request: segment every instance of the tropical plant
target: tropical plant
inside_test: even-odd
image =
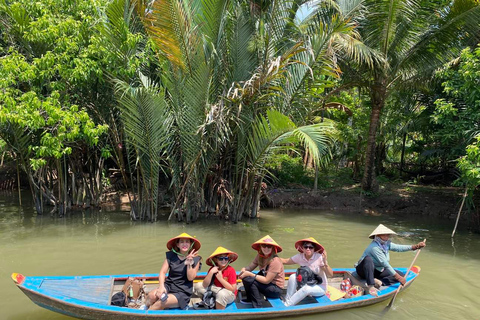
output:
[[[112,2],[106,12],[118,12],[117,16],[130,17],[130,21],[141,20],[150,42],[154,43],[158,56],[154,69],[139,65],[139,78],[124,80],[117,96],[120,107],[125,128],[134,128],[145,121],[140,102],[153,108],[152,99],[157,99],[162,111],[148,113],[152,123],[162,124],[162,129],[129,130],[136,142],[131,144],[136,156],[130,159],[154,158],[156,154],[158,161],[134,160],[133,165],[149,164],[163,169],[170,179],[175,200],[170,217],[176,216],[180,220],[194,221],[201,212],[218,213],[236,221],[245,215],[255,217],[266,174],[265,161],[272,153],[299,145],[312,156],[316,164],[327,160],[334,133],[332,123],[307,124],[302,116],[309,112],[295,109],[297,96],[312,72],[320,72],[329,76],[338,75],[336,60],[340,54],[357,61],[373,63],[371,51],[360,42],[353,23],[349,20],[359,7],[357,2],[343,7],[333,2],[322,2],[313,7],[308,17],[299,22],[295,15],[304,1],[278,1],[264,2],[205,0],[179,1],[167,0],[130,2],[119,0]],[[155,170],[140,169],[138,179],[148,189],[142,202],[155,201]],[[117,35],[125,38],[111,17],[106,18],[103,26],[109,45],[121,48],[125,41],[118,41]],[[140,140],[158,142],[150,145],[163,145],[161,149],[139,149]],[[132,100],[131,92],[148,92],[149,98]],[[145,82],[154,83],[155,90],[146,90]],[[156,204],[152,203],[153,215],[144,217],[156,218]],[[294,114],[299,127],[285,114]],[[124,22],[123,32],[135,23]],[[130,15],[134,6],[138,16]]]
[[[409,88],[422,87],[433,75],[435,70],[447,62],[458,56],[461,48],[478,37],[480,14],[480,8],[477,1],[471,0],[459,0],[450,2],[438,1],[433,2],[427,1],[395,0],[368,0],[364,2],[365,9],[362,16],[354,18],[358,26],[359,31],[365,44],[373,50],[384,57],[384,62],[380,63],[374,62],[372,68],[363,67],[356,64],[342,67],[346,78],[344,86],[361,86],[369,89],[371,106],[370,125],[366,152],[364,173],[362,187],[364,191],[376,190],[377,186],[375,179],[375,162],[376,142],[381,113],[393,92],[399,92]]]
[[[94,46],[89,45],[92,24],[96,8],[88,1],[77,1],[74,6],[62,1],[50,0],[35,2],[21,0],[9,2],[1,0],[0,5],[1,43],[0,62],[0,135],[22,170],[27,174],[36,209],[39,214],[43,213],[45,204],[53,205],[57,213],[63,214],[70,205],[98,205],[102,194],[101,180],[104,158],[109,154],[102,151],[101,136],[108,128],[104,125],[97,125],[86,111],[88,107],[97,103],[99,95],[92,88],[101,87],[102,77]]]

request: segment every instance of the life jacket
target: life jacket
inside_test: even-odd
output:
[[[302,267],[298,268],[296,272],[297,290],[301,289],[302,287],[306,285],[311,285],[320,284],[324,281],[323,280],[320,276],[312,271],[309,267],[305,266],[300,266]]]

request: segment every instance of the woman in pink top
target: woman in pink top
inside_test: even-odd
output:
[[[286,299],[285,304],[287,306],[295,305],[308,296],[313,296],[317,297],[325,295],[327,288],[327,277],[333,276],[333,271],[327,261],[327,254],[323,246],[318,243],[312,236],[308,238],[299,240],[295,243],[295,247],[300,253],[288,259],[281,259],[282,263],[287,265],[296,264],[308,267],[316,274],[322,278],[322,283],[310,285],[306,284],[297,291],[297,280],[295,275],[290,276],[288,282]]]

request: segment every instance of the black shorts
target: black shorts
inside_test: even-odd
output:
[[[185,310],[189,303],[191,298],[191,294],[189,295],[184,292],[171,292],[171,291],[170,287],[166,284],[165,283],[165,288],[168,294],[171,294],[175,296],[178,302],[179,308],[183,310]]]

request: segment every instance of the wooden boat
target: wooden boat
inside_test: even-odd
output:
[[[12,278],[18,287],[35,303],[41,307],[70,316],[83,319],[148,319],[152,318],[171,319],[213,319],[219,317],[236,319],[274,318],[318,313],[370,305],[389,299],[393,296],[399,284],[381,287],[377,298],[368,294],[350,298],[343,298],[333,301],[326,296],[316,298],[307,297],[297,305],[286,307],[281,299],[268,299],[261,308],[256,309],[248,305],[241,304],[238,296],[235,302],[227,306],[225,310],[184,310],[174,309],[159,311],[151,311],[110,305],[112,295],[121,290],[126,279],[132,277],[144,280],[148,291],[156,287],[158,282],[158,274],[115,275],[99,276],[27,277],[14,273]],[[342,279],[351,278],[352,284],[365,285],[352,275],[355,269],[334,269],[334,276],[329,279],[329,289],[338,292]],[[408,276],[406,284],[401,290],[407,288],[419,275],[420,267],[414,266]],[[286,277],[295,272],[295,270],[286,270]],[[198,281],[205,277],[205,273],[199,273]],[[406,267],[396,269],[406,273]]]

